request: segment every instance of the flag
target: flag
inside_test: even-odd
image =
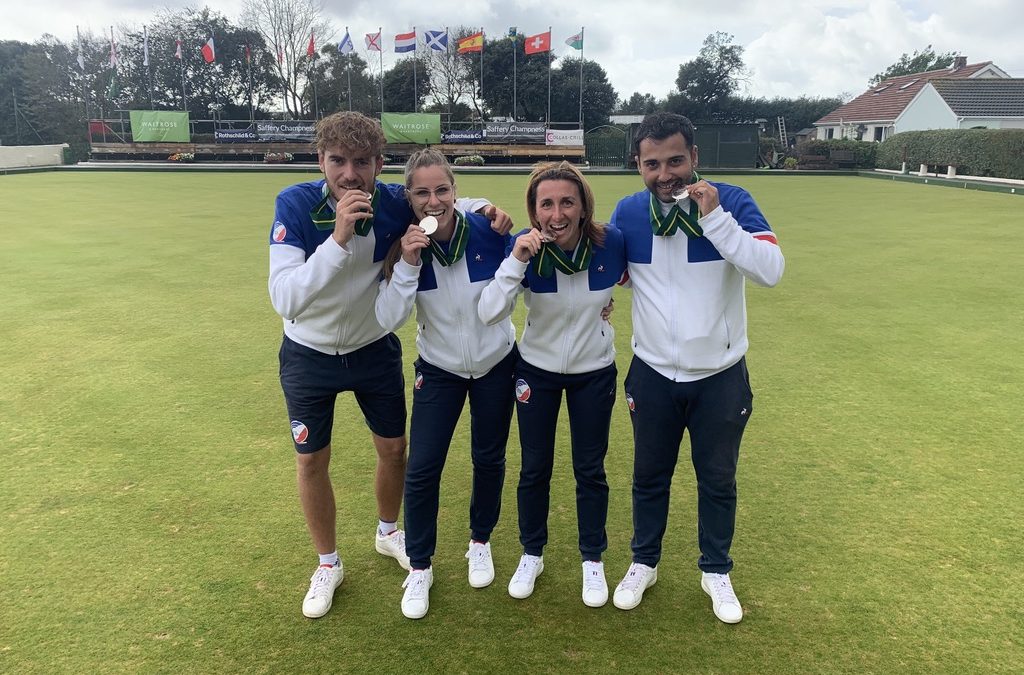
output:
[[[517,38],[518,30],[517,32],[517,27],[514,26],[509,28],[508,33],[508,38],[514,40]]]
[[[425,47],[438,51],[446,51],[448,44],[448,36],[447,31],[433,31],[427,30],[425,33]]]
[[[483,52],[483,32],[481,31],[468,36],[462,39],[458,40],[458,45],[457,49],[458,53]]]
[[[246,44],[245,47],[245,55],[246,63],[249,64],[251,63],[251,52],[250,48],[248,44]]]
[[[525,37],[525,54],[529,55],[537,53],[547,52],[551,50],[550,39],[550,29],[549,31],[531,36]]]
[[[366,34],[365,39],[366,49],[373,51],[381,51],[381,33],[379,30],[376,34]]]
[[[416,50],[416,32],[414,30],[408,33],[399,34],[395,35],[395,53],[401,53],[408,52]]]
[[[348,31],[346,31],[345,35],[338,45],[338,52],[344,54],[350,53],[354,51],[354,46]]]
[[[113,36],[113,32],[111,32],[111,38],[109,60],[109,65],[110,69],[116,69],[118,61],[118,56],[116,47],[116,43]]]
[[[307,48],[306,53],[307,57],[313,57],[315,54],[315,45],[314,34],[315,33],[311,32],[311,36]]]
[[[201,50],[204,60],[208,63],[214,62],[215,58],[215,51],[214,38],[212,35],[207,42],[203,46]]]
[[[143,61],[143,65],[149,67],[149,56],[148,35],[148,31],[146,26],[144,26],[144,36],[143,55],[144,59]]]
[[[76,33],[78,37],[78,50],[77,61],[80,68],[83,72],[85,69],[85,63],[84,56],[80,34],[78,31],[78,27],[76,25]]]
[[[182,49],[182,43],[180,39],[176,39],[176,50],[174,55],[177,59],[181,60],[183,58]]]
[[[582,32],[581,32],[566,39],[565,44],[577,50],[583,50],[583,36]]]
[[[279,65],[283,64],[284,58],[284,53],[282,48],[278,46],[277,51],[277,56]]]

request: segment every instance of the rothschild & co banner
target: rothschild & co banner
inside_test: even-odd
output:
[[[383,113],[381,120],[387,143],[406,144],[437,144],[441,142],[441,123],[439,114],[401,113]]]
[[[130,119],[133,142],[190,142],[188,113],[182,112],[130,110]]]

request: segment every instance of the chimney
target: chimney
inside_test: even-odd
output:
[[[952,68],[953,71],[966,67],[967,63],[966,56],[955,56],[953,61]]]

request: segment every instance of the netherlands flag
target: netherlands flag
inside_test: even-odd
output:
[[[397,34],[395,37],[395,52],[400,53],[414,51],[416,50],[416,33],[415,28],[410,33]]]

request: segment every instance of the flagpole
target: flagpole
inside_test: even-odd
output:
[[[517,61],[518,39],[517,29],[512,36],[513,42],[513,97],[512,120],[517,121]]]
[[[580,36],[581,40],[580,47],[580,69],[579,76],[580,80],[579,109],[579,118],[581,131],[583,128],[583,65],[584,33],[585,27],[581,26]]]
[[[187,105],[186,83],[184,69],[184,56],[183,52],[179,59],[180,70],[182,86],[183,104],[183,110],[187,113],[188,110]],[[177,49],[181,51],[181,42],[179,37],[177,40]]]
[[[313,48],[313,53],[310,57],[310,77],[313,86],[314,104],[313,114],[314,120],[319,120],[319,114],[318,93],[316,79],[316,72],[315,63],[317,54],[315,48],[315,33],[311,32],[311,36],[310,43]]]
[[[381,111],[381,115],[383,118],[384,110],[384,99],[383,76],[383,54],[382,45],[383,41],[382,34],[382,27],[379,27],[378,34],[378,40],[382,43],[378,45],[380,68],[380,91]]]
[[[549,67],[548,80],[547,118],[546,116],[546,121],[549,126],[551,123],[551,112],[550,114],[551,106],[551,51],[550,38],[551,28],[549,25],[548,38],[548,62]]]
[[[483,63],[485,40],[484,29],[485,28],[481,27],[481,39],[480,62],[480,93],[481,103],[483,103],[484,86],[483,73]]]
[[[346,69],[348,86],[348,97],[349,111],[352,111],[352,101],[351,78],[351,52],[345,54],[347,67]],[[349,32],[349,27],[346,25],[346,36],[351,42],[351,38]]]
[[[445,28],[445,46],[446,58],[445,56],[447,75],[447,84],[448,90],[447,94],[448,102],[448,112],[449,116],[448,121],[449,129],[451,128],[452,116],[452,103],[453,95],[451,79],[452,68],[449,43],[450,39],[448,25]]]
[[[143,26],[144,32],[144,65],[146,66],[148,83],[149,83],[149,94],[151,110],[154,110],[153,85],[152,75],[149,61],[148,38],[148,30],[146,25]]]
[[[85,72],[83,51],[82,42],[78,25],[76,25],[76,34],[78,39],[79,61],[80,68],[82,72],[82,93],[87,123],[90,117],[89,102]]]
[[[417,77],[417,46],[416,27],[413,25],[414,43],[413,55],[414,65],[414,108],[413,112],[418,114],[418,100]]]
[[[248,79],[248,93],[250,112],[250,123],[254,123],[254,113],[252,83],[251,58],[251,52],[248,44],[245,44]]]

